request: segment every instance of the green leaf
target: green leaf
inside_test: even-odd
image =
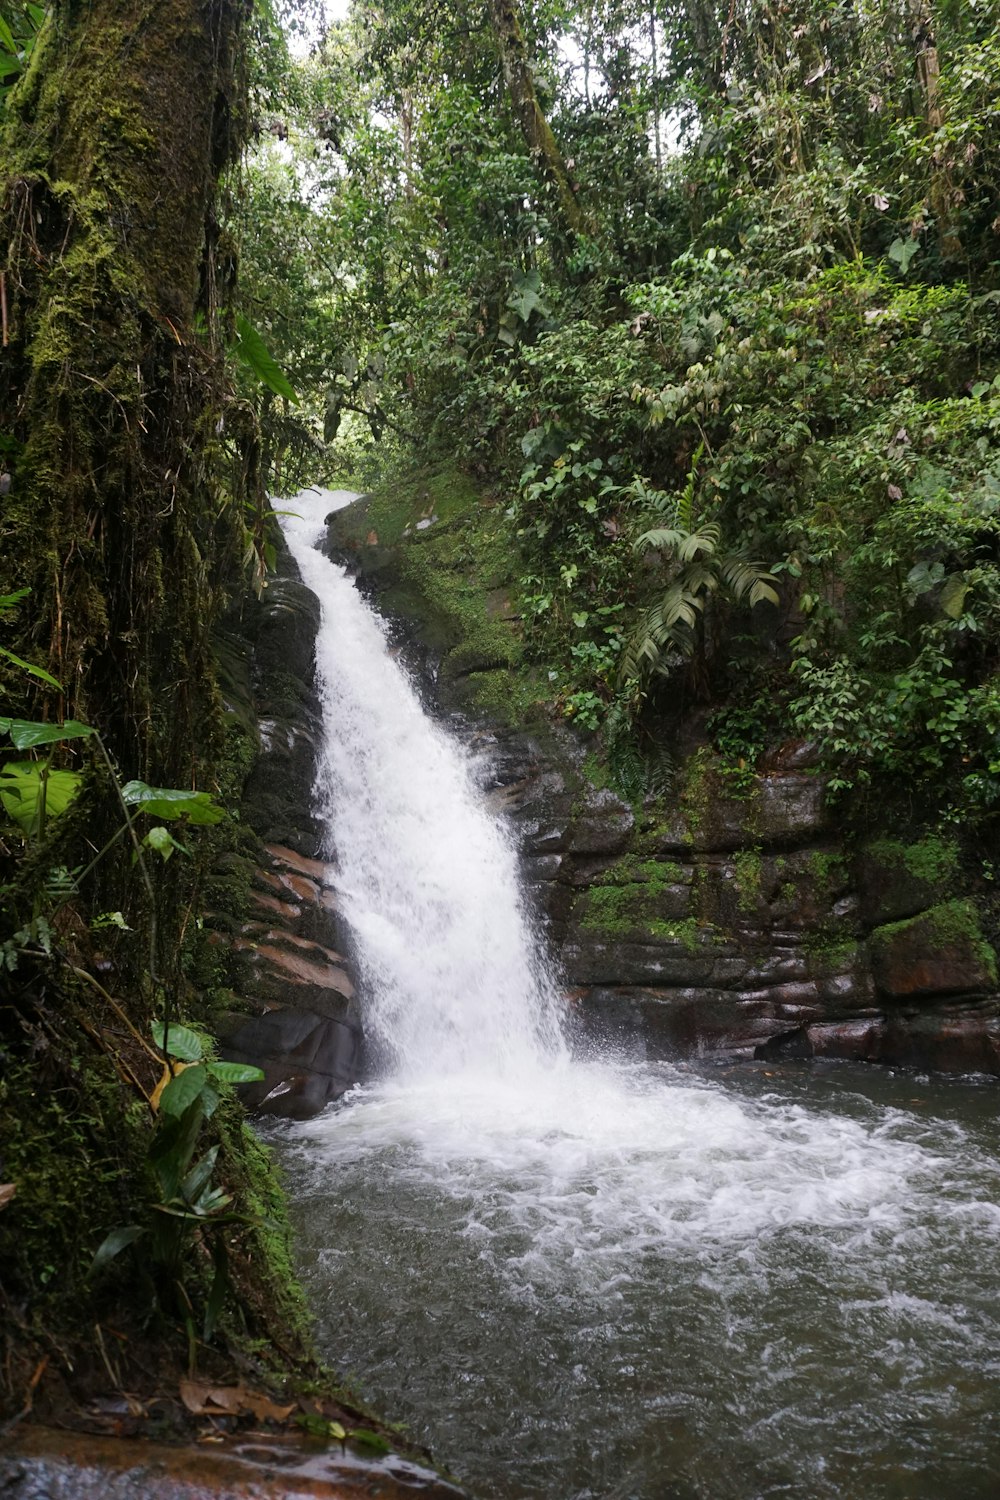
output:
[[[43,762],[11,762],[0,768],[0,800],[6,812],[22,829],[30,837],[39,831],[43,791],[46,818],[59,817],[65,812],[78,793],[82,778],[75,772],[49,770]]]
[[[214,1236],[213,1257],[215,1272],[207,1301],[202,1333],[205,1343],[210,1342],[213,1337],[218,1320],[224,1306],[227,1295],[231,1288],[227,1265],[225,1243],[219,1236]]]
[[[74,720],[68,720],[60,724],[51,724],[0,717],[0,733],[9,733],[16,748],[20,750],[29,749],[45,744],[56,743],[70,739],[88,737],[95,732],[92,727]]]
[[[61,684],[50,674],[46,670],[31,663],[21,658],[7,648],[0,646],[0,654],[28,673],[56,688],[61,690]]]
[[[11,594],[4,595],[0,595],[0,610],[4,610],[12,607],[22,599],[30,594],[30,588],[26,587],[18,590]]]
[[[0,16],[0,43],[8,53],[16,54],[18,50],[15,40],[9,26],[2,16]]]
[[[252,1065],[221,1061],[207,1064],[208,1073],[214,1078],[222,1082],[233,1084],[239,1084],[264,1081],[265,1075],[263,1070],[258,1067]]]
[[[391,1445],[383,1436],[368,1429],[357,1428],[348,1430],[346,1436],[374,1452],[385,1454],[393,1451]]]
[[[208,1075],[204,1066],[199,1063],[187,1067],[176,1075],[166,1087],[160,1098],[160,1110],[162,1114],[176,1118],[182,1116],[189,1107],[199,1100],[208,1083]]]
[[[121,1251],[137,1241],[147,1231],[141,1226],[128,1226],[118,1228],[110,1232],[98,1248],[89,1267],[91,1273],[117,1256]]]
[[[148,847],[154,850],[165,861],[169,860],[175,851],[181,851],[185,856],[190,857],[190,851],[181,843],[163,826],[158,825],[149,830],[142,841],[144,847]]]
[[[91,919],[90,926],[92,931],[106,930],[113,927],[126,932],[134,930],[127,924],[121,911],[116,910],[102,913]]]
[[[507,300],[506,305],[522,323],[527,323],[533,313],[537,312],[541,315],[547,315],[548,309],[540,296],[541,280],[539,273],[533,270],[528,272],[514,274],[514,289]]]
[[[165,1027],[163,1022],[158,1021],[151,1024],[151,1033],[159,1050],[180,1061],[189,1062],[199,1062],[203,1055],[203,1042],[196,1032],[178,1023],[171,1023],[166,1034],[167,1047],[164,1047]]]
[[[969,591],[969,587],[961,574],[954,574],[947,579],[942,589],[940,600],[941,607],[946,616],[957,621],[963,614],[965,599]]]
[[[908,272],[910,263],[920,248],[919,240],[912,238],[898,238],[893,241],[888,250],[888,257],[897,264],[904,275]]]
[[[201,1160],[185,1177],[180,1189],[181,1195],[190,1203],[195,1203],[212,1176],[220,1147],[215,1145],[209,1149]]]
[[[122,789],[122,798],[128,804],[134,806],[140,811],[161,818],[171,819],[186,816],[192,824],[208,825],[218,823],[224,816],[223,810],[215,805],[210,794],[206,792],[194,792],[180,789],[154,788],[136,779],[127,783]]]
[[[260,335],[243,316],[239,315],[236,320],[238,339],[236,350],[237,354],[263,384],[279,395],[298,405],[298,398],[288,379],[266,347]]]

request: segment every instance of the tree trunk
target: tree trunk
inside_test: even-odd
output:
[[[910,13],[916,70],[923,95],[925,124],[928,135],[938,134],[944,122],[940,85],[940,61],[935,32],[933,8],[928,0],[910,0]],[[954,190],[948,166],[935,156],[931,161],[929,197],[942,256],[953,257],[961,254],[961,245],[953,227],[953,200]]]
[[[241,119],[238,47],[250,0],[58,0],[11,102],[0,148],[5,167],[0,208],[9,341],[0,370],[0,404],[5,432],[18,444],[0,537],[0,594],[28,586],[26,653],[44,661],[64,686],[63,701],[42,711],[84,717],[107,733],[125,772],[181,784],[195,775],[196,747],[216,702],[207,638],[240,528],[219,487],[217,473],[224,397],[218,319],[222,257],[213,206],[217,177],[237,148]]]
[[[489,9],[505,80],[513,109],[535,167],[553,192],[563,230],[569,238],[585,231],[584,217],[561,152],[539,103],[528,55],[524,34],[515,0],[489,0]]]

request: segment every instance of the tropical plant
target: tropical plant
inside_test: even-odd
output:
[[[188,1332],[190,1367],[195,1366],[196,1336],[191,1299],[185,1283],[184,1263],[192,1243],[199,1240],[210,1254],[214,1270],[205,1303],[201,1337],[210,1342],[230,1287],[225,1229],[258,1222],[247,1215],[231,1211],[232,1196],[214,1181],[220,1146],[214,1143],[195,1161],[203,1128],[220,1104],[219,1088],[263,1079],[263,1072],[255,1066],[218,1061],[207,1056],[201,1036],[186,1025],[162,1022],[152,1025],[152,1036],[165,1061],[163,1075],[149,1102],[158,1122],[147,1153],[159,1192],[150,1204],[149,1222],[118,1227],[107,1235],[93,1256],[92,1271],[97,1271],[129,1247],[142,1247],[153,1269],[152,1286],[156,1304],[164,1311],[179,1314]]]

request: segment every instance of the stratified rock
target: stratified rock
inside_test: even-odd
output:
[[[261,753],[247,782],[242,810],[244,823],[269,843],[256,842],[256,860],[240,860],[236,873],[248,888],[241,922],[207,916],[211,944],[224,955],[231,1000],[219,1026],[223,1057],[263,1068],[264,1082],[241,1087],[246,1104],[262,1112],[300,1118],[314,1114],[357,1082],[361,1065],[362,1033],[334,886],[335,866],[316,855],[323,833],[311,813],[317,754],[322,741],[321,715],[314,688],[314,648],[320,608],[313,594],[300,583],[292,557],[280,550],[281,574],[271,582],[247,631],[254,644],[251,678],[253,703],[261,723]]]

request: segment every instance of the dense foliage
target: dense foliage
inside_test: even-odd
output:
[[[996,252],[1000,35],[993,5],[884,0],[862,9],[829,0],[551,3],[510,6],[579,216],[568,215],[547,162],[525,134],[496,5],[454,10],[430,0],[395,0],[379,7],[355,6],[301,64],[247,176],[242,219],[244,267],[276,349],[321,400],[312,417],[345,466],[367,479],[411,450],[437,444],[507,491],[518,556],[521,614],[530,649],[549,667],[563,711],[614,743],[623,726],[663,732],[663,714],[698,697],[728,704],[714,722],[721,746],[745,762],[788,735],[819,740],[841,786],[890,772],[934,779],[954,805],[993,806],[1000,791],[1000,685],[997,681],[1000,285]]]

